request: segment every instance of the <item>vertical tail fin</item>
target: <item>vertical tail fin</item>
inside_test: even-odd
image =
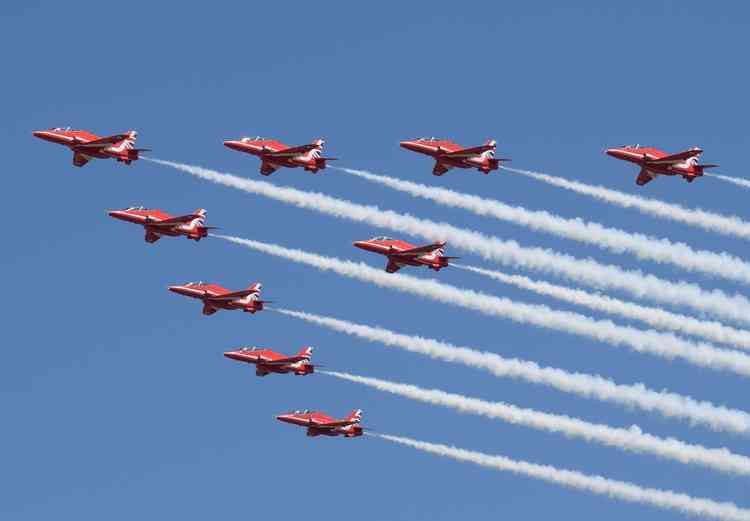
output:
[[[362,416],[363,411],[360,409],[355,409],[347,416],[345,420],[354,423],[360,423]]]
[[[297,356],[301,358],[309,361],[311,359],[311,355],[314,348],[310,346],[306,346],[301,349],[297,355]]]
[[[262,284],[259,282],[255,282],[248,287],[248,290],[250,290],[254,292],[251,296],[259,297],[262,288]]]

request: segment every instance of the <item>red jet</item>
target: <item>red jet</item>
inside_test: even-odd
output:
[[[438,272],[441,268],[449,266],[449,260],[458,258],[443,255],[446,242],[440,242],[418,247],[404,241],[382,236],[363,241],[355,241],[353,245],[364,250],[388,256],[388,262],[384,271],[392,274],[405,266],[420,266],[425,265]]]
[[[260,300],[261,284],[256,282],[246,289],[234,292],[215,284],[208,284],[201,282],[195,282],[182,285],[168,286],[170,291],[193,298],[197,298],[203,300],[203,315],[211,315],[219,309],[235,310],[240,309],[245,312],[254,313],[263,309],[263,305],[268,302]]]
[[[95,158],[103,159],[112,158],[127,164],[139,159],[139,153],[150,149],[139,149],[134,147],[138,132],[131,130],[125,133],[105,137],[101,137],[87,131],[75,130],[68,128],[53,128],[41,131],[34,131],[33,135],[44,140],[67,146],[73,151],[73,165],[80,167],[85,165],[90,159]]]
[[[359,424],[361,420],[362,413],[362,409],[356,409],[349,414],[344,420],[338,420],[333,418],[320,412],[305,410],[300,410],[277,416],[278,420],[300,426],[307,427],[307,436],[316,436],[320,435],[333,436],[357,437],[363,435],[363,428]]]
[[[157,209],[148,209],[140,206],[107,212],[111,217],[137,224],[143,225],[145,232],[145,242],[154,243],[163,236],[178,236],[182,235],[197,242],[208,235],[208,230],[216,228],[205,226],[206,209],[198,208],[194,213],[180,216],[173,216]]]
[[[271,174],[281,167],[295,168],[302,167],[307,171],[314,173],[326,168],[326,161],[337,159],[322,157],[323,139],[318,139],[310,144],[292,147],[275,140],[258,137],[250,138],[245,137],[239,140],[230,140],[224,141],[224,145],[231,149],[251,154],[257,156],[261,159],[260,174],[267,176]]]
[[[494,155],[496,150],[496,140],[489,140],[479,147],[465,148],[449,140],[430,138],[421,138],[416,140],[401,141],[400,146],[409,150],[435,157],[436,162],[433,171],[433,175],[440,176],[452,168],[475,168],[487,175],[491,170],[497,170],[502,161],[510,161],[510,159],[503,158],[495,159]]]
[[[268,349],[252,347],[250,348],[244,347],[236,350],[225,352],[224,356],[231,359],[256,365],[256,375],[261,377],[271,373],[285,374],[291,372],[297,375],[302,375],[313,374],[315,366],[310,363],[313,347],[304,347],[295,356],[287,356]]]
[[[649,147],[642,147],[637,145],[606,149],[606,153],[615,158],[628,161],[639,165],[641,169],[636,181],[636,185],[645,185],[658,175],[666,175],[671,176],[678,175],[683,177],[687,182],[691,182],[696,178],[704,174],[704,169],[719,166],[715,164],[698,164],[698,157],[702,154],[703,150],[697,147],[671,155],[658,149]]]

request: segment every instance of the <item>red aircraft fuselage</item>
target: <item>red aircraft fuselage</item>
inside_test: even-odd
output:
[[[612,148],[606,150],[607,155],[639,165],[641,169],[636,180],[637,185],[644,185],[659,175],[673,176],[678,175],[690,182],[704,174],[704,169],[717,166],[710,164],[698,164],[698,157],[702,154],[703,150],[697,147],[675,154],[671,154],[652,147],[641,147],[637,145]]]
[[[296,375],[305,375],[314,373],[314,365],[310,363],[312,350],[312,347],[304,347],[300,352],[293,356],[287,356],[273,351],[269,349],[253,347],[246,347],[225,352],[223,356],[238,361],[256,365],[256,376],[265,376],[270,373],[275,373],[282,374],[293,373]]]
[[[139,152],[147,150],[134,148],[138,132],[131,130],[125,133],[105,137],[101,137],[87,131],[79,130],[73,130],[69,128],[52,128],[47,130],[36,131],[32,133],[35,137],[58,144],[65,145],[73,151],[73,164],[79,167],[84,166],[91,158],[106,159],[110,158],[128,164],[139,159]]]
[[[205,219],[206,211],[200,208],[191,214],[179,216],[173,216],[157,209],[149,209],[142,207],[131,207],[123,210],[115,210],[108,212],[111,217],[144,226],[145,232],[145,240],[149,243],[155,242],[163,236],[184,236],[197,242],[208,235],[208,231],[213,227],[205,227]]]
[[[485,174],[498,169],[502,161],[510,161],[504,158],[496,159],[494,155],[496,150],[496,140],[488,140],[481,146],[465,148],[449,140],[432,138],[419,138],[421,139],[401,141],[400,146],[406,149],[433,157],[436,161],[433,171],[433,175],[440,176],[452,168],[475,168]]]
[[[281,167],[294,168],[301,167],[305,170],[314,173],[326,168],[326,161],[336,159],[322,157],[324,139],[317,139],[311,144],[292,147],[272,139],[258,137],[254,138],[244,138],[237,140],[224,140],[224,145],[231,149],[255,155],[261,159],[260,173],[267,176],[274,172]]]
[[[183,285],[168,286],[169,291],[186,296],[203,300],[203,315],[211,315],[220,309],[231,310],[241,310],[245,312],[254,313],[263,309],[264,301],[260,300],[260,293],[262,285],[258,283],[254,283],[246,289],[233,292],[219,285],[196,282]]]
[[[361,241],[355,241],[353,245],[364,250],[384,255],[389,259],[385,270],[389,273],[394,273],[404,266],[426,266],[431,269],[437,271],[449,265],[449,260],[457,258],[444,256],[444,241],[422,246],[416,246],[404,241],[387,237],[376,237],[372,239]]]
[[[355,409],[350,415],[343,419],[339,420],[317,411],[302,410],[280,415],[276,417],[280,421],[307,428],[307,436],[316,436],[320,435],[333,436],[357,437],[363,434],[363,427],[359,425],[361,420],[362,412],[360,409]]]

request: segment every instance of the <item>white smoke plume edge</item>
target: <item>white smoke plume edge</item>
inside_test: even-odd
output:
[[[524,248],[514,241],[505,241],[468,230],[464,230],[445,223],[436,223],[372,206],[360,205],[319,193],[306,192],[290,188],[276,186],[266,182],[247,179],[196,166],[150,158],[147,160],[223,185],[274,199],[303,208],[334,216],[423,237],[429,240],[444,239],[458,247],[512,267],[539,271],[552,274],[599,289],[617,289],[635,296],[711,314],[739,322],[750,323],[750,300],[741,295],[728,295],[718,290],[707,291],[694,284],[683,282],[675,283],[636,271],[626,271],[616,266],[600,264],[592,259],[581,259],[542,248]]]
[[[466,265],[453,264],[454,267],[486,276],[500,282],[591,309],[640,321],[654,327],[700,337],[715,342],[723,343],[746,350],[750,350],[750,331],[731,327],[716,321],[700,320],[690,316],[673,313],[669,311],[625,301],[604,295],[588,293],[584,291],[535,280],[519,275],[512,275],[497,271]]]
[[[728,371],[744,376],[750,376],[750,356],[740,352],[717,348],[707,344],[690,342],[671,334],[617,325],[607,320],[596,320],[587,316],[571,312],[555,310],[545,306],[527,304],[466,289],[459,288],[430,279],[423,279],[395,273],[390,274],[363,264],[314,254],[304,251],[237,237],[212,234],[212,236],[262,252],[356,279],[445,303],[481,312],[488,315],[506,318],[517,322],[579,335],[614,346],[625,346],[637,352],[647,353],[667,359],[679,358],[697,366]]]
[[[750,180],[741,178],[734,177],[712,173],[705,172],[704,175],[720,179],[734,184],[746,188],[750,188]]]
[[[526,176],[568,190],[625,208],[633,208],[645,214],[689,225],[725,235],[746,239],[750,239],[750,224],[736,216],[726,216],[698,209],[689,209],[679,205],[649,198],[628,194],[596,185],[589,185],[584,183],[542,173],[512,168],[503,166],[504,170]]]
[[[281,308],[273,308],[273,311],[345,334],[381,344],[387,347],[394,347],[450,363],[458,363],[472,368],[486,371],[497,377],[517,379],[529,383],[546,386],[587,399],[592,399],[659,414],[667,418],[688,420],[693,424],[699,424],[720,432],[727,432],[746,435],[750,433],[750,414],[744,411],[732,409],[664,390],[658,391],[650,389],[641,383],[630,385],[618,384],[601,376],[582,373],[573,373],[557,368],[540,366],[532,361],[505,358],[495,353],[455,345],[434,339],[398,333],[381,327],[374,327],[325,316]]]
[[[519,206],[511,206],[496,200],[488,199],[477,196],[375,174],[367,171],[336,167],[330,167],[357,177],[418,197],[424,198],[446,206],[457,207],[479,215],[488,216],[568,239],[596,246],[617,254],[626,252],[635,255],[638,259],[670,264],[688,271],[700,272],[745,284],[750,284],[750,264],[725,252],[719,253],[703,250],[695,250],[685,243],[673,243],[665,238],[657,238],[607,227],[595,222],[587,222],[580,219],[568,219],[543,211],[531,211]]]
[[[486,454],[446,445],[427,442],[390,434],[371,433],[370,436],[411,447],[418,450],[464,462],[468,462],[496,470],[504,471],[582,491],[605,496],[627,502],[648,505],[662,509],[678,511],[685,514],[726,521],[750,521],[750,510],[744,509],[731,502],[718,502],[712,499],[695,497],[674,491],[643,487],[637,484],[611,479],[596,475],[589,475],[576,471],[511,459],[503,456]]]
[[[492,402],[434,389],[425,389],[417,386],[334,371],[319,371],[320,373],[421,402],[451,408],[455,410],[562,435],[635,453],[646,453],[685,464],[692,464],[735,475],[750,475],[750,458],[730,452],[727,448],[709,448],[699,445],[691,444],[672,438],[660,438],[642,431],[635,425],[627,429],[592,423],[576,418],[528,409],[501,402]]]

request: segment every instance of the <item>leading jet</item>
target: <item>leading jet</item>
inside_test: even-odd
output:
[[[149,151],[149,149],[143,149],[135,148],[137,133],[134,129],[125,133],[102,137],[84,130],[74,130],[69,127],[57,127],[46,130],[35,131],[32,133],[35,137],[58,144],[66,146],[73,152],[73,166],[82,167],[94,158],[103,159],[111,158],[129,165],[133,161],[138,160],[140,152]]]

